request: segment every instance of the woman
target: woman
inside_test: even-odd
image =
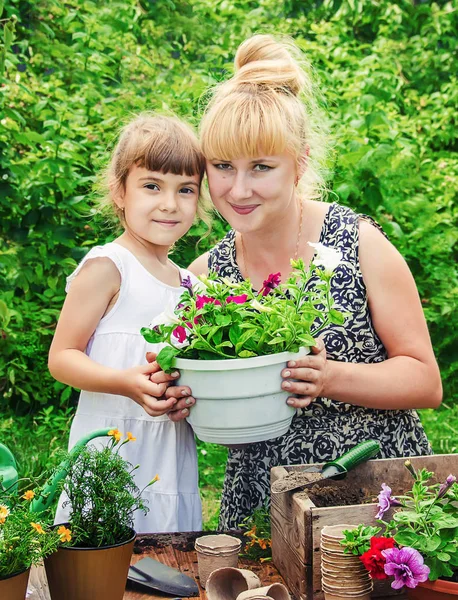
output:
[[[283,437],[230,450],[221,507],[220,526],[224,529],[235,528],[268,498],[270,468],[275,465],[322,462],[335,458],[362,440],[373,438],[380,440],[382,457],[410,456],[432,453],[414,408],[438,407],[442,398],[441,381],[416,287],[406,263],[372,220],[335,203],[319,202],[319,178],[313,162],[320,152],[319,137],[301,97],[306,94],[310,103],[312,86],[306,73],[300,66],[294,45],[277,41],[271,36],[257,35],[244,42],[238,50],[235,60],[235,75],[216,89],[201,125],[202,146],[206,157],[209,188],[214,206],[233,228],[223,240],[189,267],[196,275],[218,269],[221,276],[238,281],[249,277],[255,289],[260,289],[269,273],[281,272],[285,280],[290,271],[290,259],[302,257],[307,265],[315,252],[308,242],[320,242],[342,252],[343,260],[335,272],[332,293],[338,309],[348,314],[344,326],[330,325],[309,356],[288,365],[282,372],[284,389],[291,393],[288,403],[298,409],[290,429]],[[171,416],[174,420],[185,417],[194,400],[189,398],[178,402]],[[302,178],[303,192],[299,194],[298,183]]]

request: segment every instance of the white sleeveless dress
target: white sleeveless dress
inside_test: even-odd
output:
[[[197,455],[193,431],[186,421],[172,422],[167,416],[151,417],[135,402],[127,397],[109,394],[81,391],[78,407],[71,427],[69,449],[73,447],[80,437],[95,429],[109,427],[118,428],[124,435],[130,431],[137,439],[124,445],[121,449],[121,455],[134,465],[141,465],[135,472],[136,485],[141,489],[158,473],[160,480],[144,491],[143,496],[148,502],[149,511],[146,516],[138,510],[135,514],[134,527],[137,533],[154,532],[201,531],[202,521],[201,502],[198,487]],[[152,319],[161,313],[166,306],[176,305],[183,290],[163,283],[150,274],[128,249],[113,242],[92,248],[73,273],[68,277],[66,292],[84,263],[92,258],[109,257],[119,270],[121,277],[120,293],[116,303],[108,314],[101,320],[87,346],[86,353],[95,362],[117,369],[124,369],[146,364],[146,351],[159,351],[161,345],[148,344],[140,334],[141,327],[148,326]],[[69,510],[61,508],[62,497],[54,522],[64,522]],[[195,277],[188,271],[180,269],[181,277],[190,276],[195,282]]]

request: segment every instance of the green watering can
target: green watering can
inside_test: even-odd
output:
[[[48,508],[52,503],[56,493],[59,482],[67,476],[69,467],[72,461],[88,442],[98,437],[105,437],[112,428],[106,428],[93,431],[80,439],[71,450],[67,459],[62,462],[54,476],[48,481],[40,495],[35,498],[31,503],[30,508],[31,512],[39,513]],[[17,467],[15,459],[12,453],[5,445],[0,443],[0,491],[16,492],[18,480]]]

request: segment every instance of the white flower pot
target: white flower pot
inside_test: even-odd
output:
[[[180,385],[190,386],[197,403],[192,407],[188,419],[197,437],[203,441],[228,445],[246,444],[272,439],[285,434],[296,411],[285,402],[290,393],[281,389],[282,380],[281,372],[288,361],[304,356],[309,353],[309,348],[303,348],[297,353],[287,352],[243,359],[205,360],[177,359],[176,366],[180,371]]]

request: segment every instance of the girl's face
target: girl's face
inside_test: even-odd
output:
[[[241,233],[246,233],[259,230],[265,227],[271,227],[280,219],[284,218],[287,211],[294,205],[295,195],[295,182],[297,175],[297,161],[289,154],[284,153],[279,155],[261,156],[255,159],[247,158],[241,158],[229,161],[221,159],[207,161],[207,174],[210,194],[216,209],[225,218],[232,228]]]
[[[138,238],[155,245],[170,246],[183,236],[190,228],[195,218],[199,194],[200,176],[196,175],[191,176],[149,171],[148,169],[135,165],[131,168],[126,181],[125,192],[116,199],[117,206],[124,209],[125,229]]]

